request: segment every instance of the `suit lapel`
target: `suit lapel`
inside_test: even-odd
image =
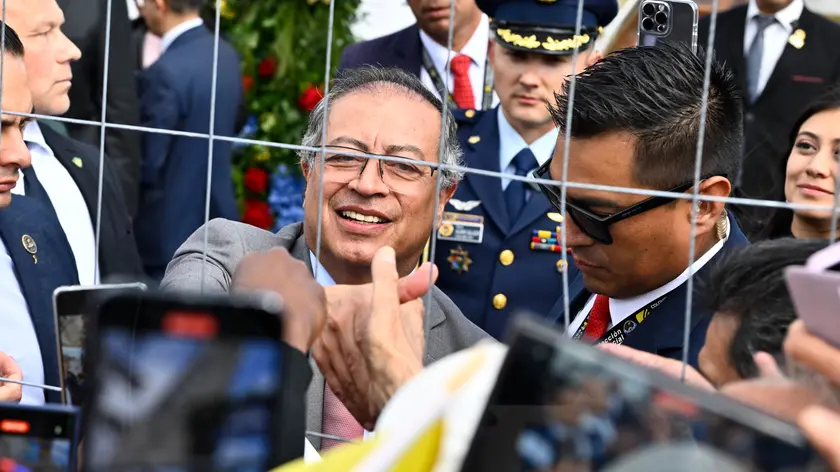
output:
[[[717,46],[716,51],[726,51],[725,61],[733,71],[739,86],[742,91],[747,91],[746,72],[746,58],[744,52],[744,41],[747,7],[741,7],[741,12],[731,15],[722,15],[718,18],[726,20],[720,22],[716,31],[719,36],[716,40]]]
[[[569,312],[570,310],[569,319],[570,323],[574,319],[576,315],[583,307],[590,297],[591,293],[586,290],[583,282],[582,273],[578,270],[573,280],[569,281]],[[560,295],[558,300],[549,312],[547,319],[553,323],[558,324],[565,324],[565,310],[561,287]]]
[[[530,197],[524,208],[510,230],[508,234],[515,234],[532,224],[536,220],[540,218],[549,212],[552,211],[553,207],[541,192],[532,190]]]
[[[53,152],[56,158],[68,172],[78,188],[84,200],[91,219],[95,228],[98,202],[98,162],[94,164],[90,159],[84,159],[79,154],[74,142],[56,132],[47,126],[39,126],[47,144]]]
[[[52,272],[56,269],[51,263],[51,250],[59,250],[50,244],[51,239],[45,234],[41,226],[41,219],[38,215],[47,211],[41,204],[27,197],[15,195],[9,207],[0,212],[0,233],[14,265],[15,273],[26,301],[41,351],[45,382],[50,385],[60,385],[56,326],[51,304],[52,289],[56,288],[48,283],[53,280],[61,280]],[[55,392],[45,391],[45,396],[48,402],[60,401]]]
[[[464,153],[464,157],[467,167],[500,173],[499,164],[499,133],[496,109],[482,115],[480,120],[472,130],[472,135],[468,137]],[[494,222],[502,233],[507,235],[510,225],[499,178],[473,173],[467,173],[465,179],[484,206],[486,214],[490,220]],[[473,137],[479,138],[478,142],[472,143],[470,142]]]
[[[309,387],[307,391],[307,431],[322,433],[323,409],[323,400],[325,389],[325,379],[314,360],[310,357],[309,361],[313,372],[313,376]],[[321,438],[314,436],[307,436],[315,449],[320,451],[321,445]]]
[[[422,44],[419,34],[419,28],[416,23],[405,29],[399,34],[395,35],[392,42],[391,50],[394,51],[395,67],[410,71],[420,78],[422,67]]]
[[[785,47],[768,80],[761,94],[754,103],[757,104],[766,96],[772,96],[774,88],[779,87],[785,77],[797,69],[797,64],[801,61],[808,61],[808,57],[807,50],[801,50],[796,48],[789,43],[786,43]],[[807,32],[810,28],[811,24],[807,10],[804,10],[795,28],[800,28]]]

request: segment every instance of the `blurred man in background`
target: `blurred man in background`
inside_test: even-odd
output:
[[[36,121],[29,121],[24,130],[24,139],[32,155],[32,167],[23,170],[24,184],[16,187],[13,191],[40,201],[55,212],[73,250],[80,282],[88,286],[114,277],[135,278],[141,275],[140,263],[132,231],[131,220],[120,183],[110,158],[105,156],[100,200],[100,149],[68,137]],[[70,106],[69,92],[73,79],[71,63],[80,58],[80,51],[61,31],[64,15],[55,0],[6,0],[6,20],[19,34],[26,49],[24,58],[35,112],[44,115],[63,115]],[[101,224],[96,223],[101,205]]]
[[[790,151],[789,138],[797,116],[830,85],[840,83],[840,51],[835,45],[840,43],[840,25],[818,15],[806,8],[803,0],[750,0],[747,4],[719,14],[714,41],[714,50],[717,60],[728,65],[735,74],[744,104],[745,141],[739,174],[731,176],[736,189],[735,196],[784,201],[784,164]],[[768,207],[738,205],[734,209],[748,236],[757,236],[765,227],[774,210]],[[705,48],[708,43],[710,18],[706,17],[700,23],[698,43]]]
[[[162,54],[152,65],[138,74],[142,125],[150,128],[208,134],[210,130],[211,103],[215,101],[214,135],[235,137],[237,113],[243,98],[239,56],[229,43],[220,38],[218,46],[218,68],[214,71],[214,37],[199,16],[205,0],[146,0],[137,4],[149,30],[162,38]],[[139,249],[147,275],[159,281],[177,248],[198,228],[207,221],[204,210],[209,202],[209,218],[239,219],[231,172],[231,142],[213,141],[211,163],[208,140],[158,133],[143,133],[144,153],[141,177],[141,199],[135,226]],[[214,74],[217,79],[215,92],[212,87]],[[211,169],[208,182],[208,165]]]
[[[440,98],[449,97],[450,104],[455,108],[472,109],[488,109],[499,102],[493,91],[492,73],[487,57],[489,30],[489,20],[476,5],[475,0],[409,0],[409,5],[417,20],[416,24],[387,36],[349,46],[343,50],[338,71],[365,65],[400,68],[418,76],[428,88]],[[452,53],[447,49],[450,26],[450,6],[455,8],[452,45]],[[446,74],[447,60],[451,71]]]

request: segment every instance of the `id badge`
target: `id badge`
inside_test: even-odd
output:
[[[438,239],[440,240],[476,244],[481,244],[483,240],[484,226],[484,216],[451,212],[444,212],[442,216],[442,222],[438,232]]]

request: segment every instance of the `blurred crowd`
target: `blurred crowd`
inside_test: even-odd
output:
[[[303,219],[272,233],[240,222],[232,178],[232,140],[245,124],[239,53],[203,17],[205,0],[6,0],[3,27],[0,177],[0,400],[41,407],[85,396],[84,408],[104,408],[81,380],[93,376],[80,353],[99,342],[96,317],[59,320],[52,295],[60,287],[139,283],[165,295],[270,292],[282,299],[282,342],[298,357],[287,407],[303,412],[300,436],[286,439],[313,451],[309,460],[284,467],[306,467],[321,452],[330,470],[348,470],[379,450],[371,445],[386,431],[410,428],[411,409],[439,384],[459,384],[440,406],[450,422],[472,426],[439,433],[435,470],[470,470],[486,404],[494,402],[514,347],[516,314],[526,311],[563,339],[599,347],[596,352],[684,382],[696,395],[725,398],[746,411],[795,424],[832,470],[840,470],[840,389],[840,324],[831,319],[840,303],[840,253],[837,248],[840,138],[840,24],[810,11],[802,0],[749,0],[713,16],[690,0],[434,0],[408,0],[417,23],[395,33],[345,47],[326,95],[311,111],[298,153],[304,181]],[[521,470],[594,470],[656,438],[613,428],[640,402],[597,404],[590,415],[581,414],[581,397],[613,397],[627,389],[612,377],[593,390],[553,393],[551,399],[578,413],[563,417],[563,428],[504,437],[534,453],[547,436],[563,462],[532,459]],[[621,36],[637,30],[652,43],[623,48]],[[722,450],[723,427],[710,427],[702,436]],[[768,455],[758,470],[783,470],[785,458]],[[488,349],[494,354],[467,369],[466,360]]]

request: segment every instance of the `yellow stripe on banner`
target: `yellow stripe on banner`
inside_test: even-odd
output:
[[[396,462],[391,470],[395,472],[428,472],[432,470],[437,460],[439,450],[439,446],[443,433],[443,421],[439,420],[434,423],[420,436],[415,441]]]
[[[345,471],[350,470],[361,463],[376,447],[380,442],[379,437],[362,443],[343,444],[332,449],[322,455],[322,461],[309,464],[306,464],[303,458],[297,460],[283,465],[272,470],[269,472],[324,472]]]

